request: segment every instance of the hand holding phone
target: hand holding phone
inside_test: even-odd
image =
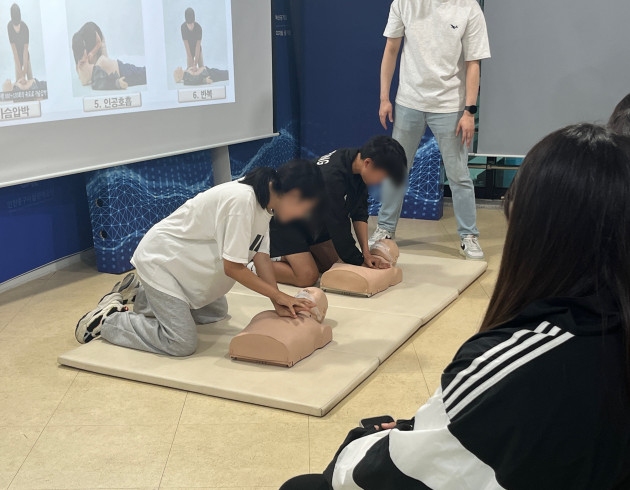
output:
[[[395,420],[391,416],[385,415],[387,416],[382,416],[362,419],[360,423],[361,427],[366,428],[372,428],[376,426],[380,428],[383,424],[395,422]]]

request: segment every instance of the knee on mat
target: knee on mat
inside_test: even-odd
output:
[[[319,278],[319,271],[317,269],[306,271],[296,274],[296,280],[294,285],[301,288],[310,287],[316,283]]]
[[[195,337],[194,341],[187,341],[173,342],[165,349],[168,354],[174,357],[187,357],[192,355],[197,351],[198,342]]]

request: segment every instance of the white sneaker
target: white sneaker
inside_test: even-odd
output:
[[[461,243],[460,254],[464,256],[467,260],[483,260],[485,257],[484,253],[479,243],[478,238],[474,235],[467,235],[462,238]]]
[[[375,231],[372,235],[368,241],[368,244],[370,248],[377,242],[384,239],[392,239],[395,237],[395,233],[393,233],[381,227],[377,227]]]
[[[120,294],[122,296],[121,303],[124,305],[130,305],[134,303],[140,284],[138,276],[133,272],[126,275],[123,280],[115,284],[111,292],[104,296],[99,303],[99,307],[103,303],[107,303],[111,294],[116,293]]]
[[[102,325],[107,317],[115,313],[127,311],[127,307],[122,304],[123,296],[119,293],[110,293],[102,299],[97,308],[85,314],[79,321],[75,329],[75,337],[80,344],[85,344],[96,338],[100,337]]]

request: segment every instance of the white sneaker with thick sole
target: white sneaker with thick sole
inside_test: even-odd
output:
[[[468,260],[484,260],[485,256],[483,251],[479,243],[478,238],[474,235],[466,235],[461,239],[460,250],[460,254],[464,256]]]
[[[377,242],[384,239],[394,239],[395,235],[396,234],[378,226],[368,241],[368,244],[370,248]]]
[[[121,303],[124,305],[132,305],[135,301],[138,289],[139,289],[140,283],[138,276],[134,273],[129,273],[123,280],[115,284],[110,293],[108,293],[99,301],[98,306],[100,307],[108,303],[113,295],[117,294],[121,294]]]
[[[101,327],[106,318],[114,313],[127,311],[127,307],[122,304],[122,295],[119,293],[110,293],[102,299],[97,308],[85,314],[79,321],[75,329],[75,338],[80,344],[85,344],[99,337],[101,333]]]

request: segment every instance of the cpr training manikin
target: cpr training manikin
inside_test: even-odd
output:
[[[265,311],[255,316],[247,327],[231,340],[229,352],[231,358],[235,359],[289,367],[312,354],[316,350],[323,347],[332,340],[332,330],[330,326],[322,324],[328,307],[328,302],[325,294],[321,289],[312,287],[299,292],[296,297],[309,299],[317,305],[310,310],[298,313],[298,319],[281,317],[274,311]]]
[[[371,253],[383,258],[392,266],[388,269],[372,269],[364,267],[337,263],[321,277],[321,286],[323,290],[345,294],[359,295],[369,297],[385,290],[392,286],[399,284],[402,280],[402,269],[396,266],[399,256],[399,249],[394,240],[387,239],[376,242],[371,249]]]
[[[255,316],[247,327],[231,340],[229,352],[232,359],[290,367],[332,341],[332,327],[322,324],[328,308],[328,301],[322,289],[312,287],[301,290],[295,297],[310,299],[317,306],[308,311],[300,312],[297,319],[281,317],[274,311],[265,311]],[[371,296],[401,282],[402,278],[402,270],[396,266],[400,251],[393,240],[381,240],[372,247],[371,253],[382,257],[392,266],[388,269],[374,269],[344,264],[336,264],[322,276],[321,283],[322,288],[337,292]]]

